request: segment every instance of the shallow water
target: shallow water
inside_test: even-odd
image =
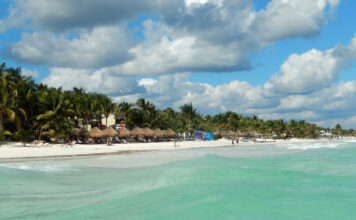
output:
[[[287,219],[356,219],[356,142],[314,142],[310,143],[259,145],[239,147],[213,148],[152,152],[120,155],[64,159],[37,160],[12,162],[0,161],[0,219]]]

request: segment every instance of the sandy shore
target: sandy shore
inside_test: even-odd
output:
[[[177,142],[176,147],[175,147],[173,142],[144,143],[115,144],[112,146],[108,146],[104,144],[98,144],[94,145],[90,144],[76,144],[72,146],[62,144],[44,145],[46,144],[33,145],[27,144],[27,147],[23,147],[21,143],[14,143],[14,142],[2,144],[0,148],[0,159],[27,158],[56,157],[83,156],[96,155],[129,153],[146,151],[163,150],[172,150],[194,148],[219,147],[232,146],[231,140],[217,140],[215,141],[191,141]],[[314,140],[306,140],[292,139],[287,141],[281,140],[276,140],[276,142],[281,143],[316,141]],[[256,143],[252,142],[240,142],[237,146],[247,146]],[[266,143],[276,143],[271,140]]]

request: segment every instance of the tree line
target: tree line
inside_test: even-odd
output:
[[[304,121],[264,120],[254,116],[244,116],[231,111],[214,115],[202,115],[189,103],[182,106],[177,111],[171,108],[157,109],[153,103],[141,98],[134,103],[125,102],[115,103],[108,95],[87,92],[80,88],[74,88],[70,91],[64,91],[60,88],[49,87],[41,83],[37,83],[30,77],[22,75],[20,68],[6,68],[5,64],[1,64],[0,72],[0,140],[29,141],[36,139],[44,139],[50,141],[69,140],[76,134],[76,129],[80,127],[88,128],[88,125],[97,126],[95,125],[107,126],[107,120],[110,114],[124,114],[122,121],[128,128],[143,127],[166,129],[170,128],[178,132],[184,132],[196,129],[208,131],[234,131],[238,130],[247,131],[254,130],[263,134],[273,134],[279,138],[287,137],[310,138],[318,138],[321,130],[329,131],[337,135],[356,135],[353,129],[345,130],[339,125],[332,129],[319,127],[315,124]]]

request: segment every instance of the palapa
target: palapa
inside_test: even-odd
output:
[[[143,130],[144,129],[142,129],[138,127],[137,127],[131,131],[131,135],[133,136],[144,137],[145,135],[145,134]]]
[[[154,131],[147,127],[146,127],[142,130],[144,131],[144,135],[147,137],[153,137],[154,135]]]
[[[94,138],[99,138],[103,137],[103,133],[99,128],[96,127],[92,128],[89,132],[89,137]]]
[[[118,136],[118,132],[113,128],[112,127],[108,127],[106,128],[101,132],[103,133],[103,137],[113,137]]]
[[[236,130],[235,135],[238,136],[242,136],[243,134],[244,133],[240,130]]]
[[[176,137],[176,133],[171,129],[170,128],[165,132],[166,136],[171,137]]]
[[[259,134],[257,131],[253,130],[252,130],[248,132],[250,136],[255,136]]]
[[[154,130],[154,136],[159,137],[163,137],[164,135],[164,133],[161,129],[157,128]]]
[[[119,137],[123,137],[121,138],[126,137],[127,137],[131,136],[131,132],[125,127],[123,127],[119,129]]]
[[[89,133],[87,129],[85,128],[79,128],[81,129],[77,129],[75,135],[78,137],[88,137],[89,135]]]

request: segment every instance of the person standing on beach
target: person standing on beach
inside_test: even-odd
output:
[[[177,142],[176,138],[174,138],[174,146],[176,149],[176,142]]]
[[[234,139],[232,139],[232,147],[234,147]]]

